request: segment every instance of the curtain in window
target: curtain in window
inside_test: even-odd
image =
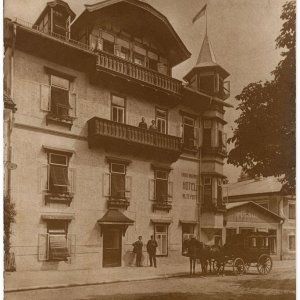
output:
[[[70,256],[69,253],[67,245],[67,240],[65,235],[50,235],[49,240],[49,258],[53,260],[65,260]]]
[[[54,191],[55,192],[66,192],[69,184],[68,175],[68,168],[66,167],[50,165],[50,190]]]
[[[125,198],[125,175],[123,174],[113,174],[112,172],[111,177],[111,195],[112,197],[121,198]]]
[[[156,200],[159,201],[167,201],[168,199],[168,181],[166,180],[162,180],[156,179]]]

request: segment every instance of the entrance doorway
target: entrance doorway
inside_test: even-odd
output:
[[[116,226],[105,226],[103,229],[103,267],[117,267],[121,266],[122,243],[122,230],[120,227]]]

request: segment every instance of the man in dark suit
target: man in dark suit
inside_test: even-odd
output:
[[[137,253],[136,254],[136,265],[137,267],[141,267],[142,250],[143,247],[142,236],[139,236],[137,241],[134,243],[133,244],[134,248],[133,252]]]
[[[147,246],[147,251],[149,255],[150,265],[151,267],[152,265],[153,262],[155,268],[157,267],[156,262],[156,249],[158,246],[157,241],[155,240],[153,235],[151,235],[151,239],[148,241]]]

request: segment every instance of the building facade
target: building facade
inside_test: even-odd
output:
[[[263,208],[262,212],[266,215],[268,211],[272,213],[268,215],[273,218],[274,222],[264,222],[262,218],[258,218],[250,213],[249,216],[254,218],[247,224],[240,219],[238,221],[238,214],[236,214],[236,223],[226,224],[233,229],[229,233],[238,233],[243,230],[256,231],[263,231],[268,232],[273,238],[273,243],[271,248],[273,255],[281,259],[295,259],[296,249],[295,238],[296,240],[296,210],[295,195],[291,195],[286,192],[277,178],[273,177],[269,177],[265,178],[247,179],[231,184],[225,185],[223,189],[225,202],[228,209],[227,213],[235,207],[245,207],[249,202],[254,203]],[[276,216],[280,218],[276,222]]]
[[[33,25],[21,20],[5,20],[5,42],[7,49],[4,62],[5,79],[17,108],[10,138],[13,163],[17,165],[11,176],[11,198],[17,209],[16,223],[12,226],[11,251],[15,255],[17,270],[63,270],[126,266],[135,264],[132,244],[141,235],[145,244],[152,234],[158,242],[157,253],[161,264],[181,261],[182,240],[191,234],[195,234],[205,242],[213,241],[223,227],[224,204],[222,198],[223,160],[226,155],[224,109],[231,106],[224,101],[229,97],[229,86],[225,79],[230,75],[216,61],[207,35],[203,42],[196,66],[186,75],[183,82],[172,77],[172,68],[189,58],[190,54],[165,16],[146,3],[137,0],[107,1],[92,5],[86,5],[83,13],[75,19],[75,15],[66,2],[57,0],[48,3]],[[143,264],[147,265],[147,255],[143,255]]]

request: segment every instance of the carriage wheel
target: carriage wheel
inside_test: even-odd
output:
[[[257,268],[259,273],[263,275],[267,275],[272,269],[272,265],[273,265],[271,257],[268,255],[264,254],[260,256],[257,263]]]
[[[233,271],[235,275],[240,275],[244,273],[245,271],[245,266],[244,262],[242,258],[236,258],[233,263]]]

